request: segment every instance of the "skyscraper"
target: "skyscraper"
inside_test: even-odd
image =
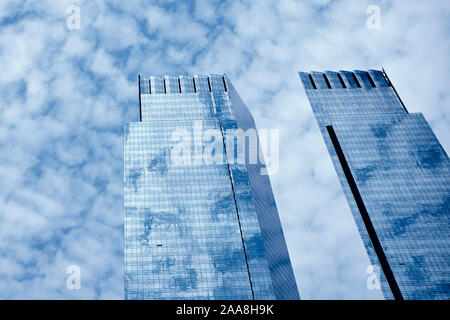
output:
[[[366,71],[315,72],[299,74],[347,200],[371,262],[380,273],[382,291],[386,299],[450,299],[450,167],[449,158],[421,113],[408,112],[384,71],[370,70]],[[330,209],[330,220],[334,214]]]
[[[255,129],[253,118],[226,77],[221,75],[201,76],[173,76],[139,78],[140,121],[125,124],[124,141],[125,270],[125,299],[300,299],[269,179],[264,173],[266,168],[261,156],[257,162],[245,161],[249,156],[241,153],[250,147],[250,142],[242,148],[235,133]]]

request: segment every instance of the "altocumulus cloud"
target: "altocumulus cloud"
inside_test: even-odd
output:
[[[122,122],[137,120],[137,74],[227,73],[253,113],[259,128],[280,128],[280,171],[271,178],[302,298],[381,298],[380,292],[366,288],[368,260],[296,73],[300,70],[352,69],[384,66],[410,111],[423,112],[446,150],[450,144],[448,109],[449,101],[449,49],[450,9],[448,1],[293,1],[115,1],[2,1],[0,5],[0,211],[0,298],[45,298],[122,299],[123,293]],[[81,267],[81,290],[66,289],[66,267],[74,264]],[[367,7],[373,4],[381,8],[381,29],[366,29]],[[66,28],[68,5],[80,6],[81,24],[79,31]]]

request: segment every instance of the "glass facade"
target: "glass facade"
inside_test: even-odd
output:
[[[245,121],[253,120],[244,105],[235,106],[233,101],[241,102],[236,92],[225,76],[219,75],[203,76],[174,76],[139,78],[140,122],[126,123],[124,133],[124,195],[125,217],[125,299],[299,299],[298,292],[268,177],[258,178],[254,171],[257,166],[263,169],[264,164],[252,164],[236,160],[242,157],[241,150],[226,137],[241,128],[239,119],[245,115]],[[262,197],[268,206],[262,208],[258,201]]]
[[[299,73],[299,74],[338,176],[371,262],[380,270],[381,288],[386,299],[450,299],[450,165],[449,158],[421,113],[408,113],[384,71],[373,70],[365,71],[352,71]]]

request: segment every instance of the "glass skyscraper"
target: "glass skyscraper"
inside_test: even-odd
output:
[[[450,299],[450,167],[449,158],[421,113],[408,112],[389,79],[384,71],[370,70],[366,71],[315,72],[299,74],[346,197],[372,264],[380,270],[381,288],[386,299]],[[330,220],[334,212],[330,209]]]
[[[261,156],[256,163],[248,161],[245,151],[249,144],[243,147],[235,133],[255,128],[254,120],[225,75],[198,76],[172,76],[139,78],[140,122],[125,123],[124,136],[124,195],[125,217],[125,299],[300,299],[269,179],[264,173],[266,168]]]

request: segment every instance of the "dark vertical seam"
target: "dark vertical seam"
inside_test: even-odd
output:
[[[244,254],[245,261],[247,269],[250,286],[251,291],[252,295],[252,299],[255,300],[255,296],[253,288],[253,284],[251,279],[251,275],[249,267],[246,248],[243,233],[241,224],[240,220],[239,211],[237,204],[236,197],[232,175],[231,169],[228,160],[227,152],[225,142],[225,137],[224,135],[222,126],[219,119],[219,127],[221,132],[223,145],[225,156],[225,160],[226,162],[229,175],[230,182],[232,190],[233,198],[235,206],[238,223],[241,238]],[[213,94],[211,92],[211,98],[214,105],[215,105],[214,98]],[[208,79],[208,84],[209,82],[209,77]]]
[[[225,78],[223,75],[222,78],[224,86],[225,92],[229,91],[227,89]]]
[[[376,85],[369,72],[366,72],[366,74],[368,78],[368,79],[370,82],[372,86],[372,87],[376,87]]]
[[[340,73],[337,74],[339,81],[340,79],[341,84],[343,88],[347,88],[343,79]]]
[[[195,77],[191,80],[193,80],[194,92],[197,92],[196,86]]]
[[[181,84],[180,78],[178,78],[179,92],[182,93]]]
[[[323,77],[326,83],[328,88],[331,89],[332,88],[330,83],[325,73],[324,72]]]
[[[308,75],[311,83],[314,89],[317,89],[317,87],[313,78],[311,74]]]
[[[346,178],[354,198],[367,231],[379,261],[387,280],[390,288],[396,300],[403,300],[403,297],[382,247],[361,196],[348,164],[333,127],[329,124],[326,128]]]
[[[138,75],[138,79],[139,93],[139,110],[140,122],[142,122],[142,115],[141,98],[141,86],[140,75]]]
[[[149,93],[152,94],[151,89],[151,80],[149,77]]]
[[[352,76],[358,88],[361,88],[362,87],[356,75],[354,75],[356,74],[352,72]]]
[[[210,78],[208,77],[207,79],[208,83],[209,91],[212,92],[212,86],[211,88]]]
[[[163,81],[164,89],[164,93],[167,94],[166,84],[166,80],[164,77]]]
[[[250,286],[252,294],[252,299],[255,300],[255,298],[252,281],[251,278],[251,273],[250,273],[248,261],[246,249],[242,228],[240,220],[239,212],[237,204],[234,186],[231,169],[228,160],[225,142],[225,138],[223,132],[222,126],[219,124],[220,129],[222,136],[223,146],[228,170],[233,196],[234,203],[235,205],[238,222],[244,253],[245,260],[249,279]]]

